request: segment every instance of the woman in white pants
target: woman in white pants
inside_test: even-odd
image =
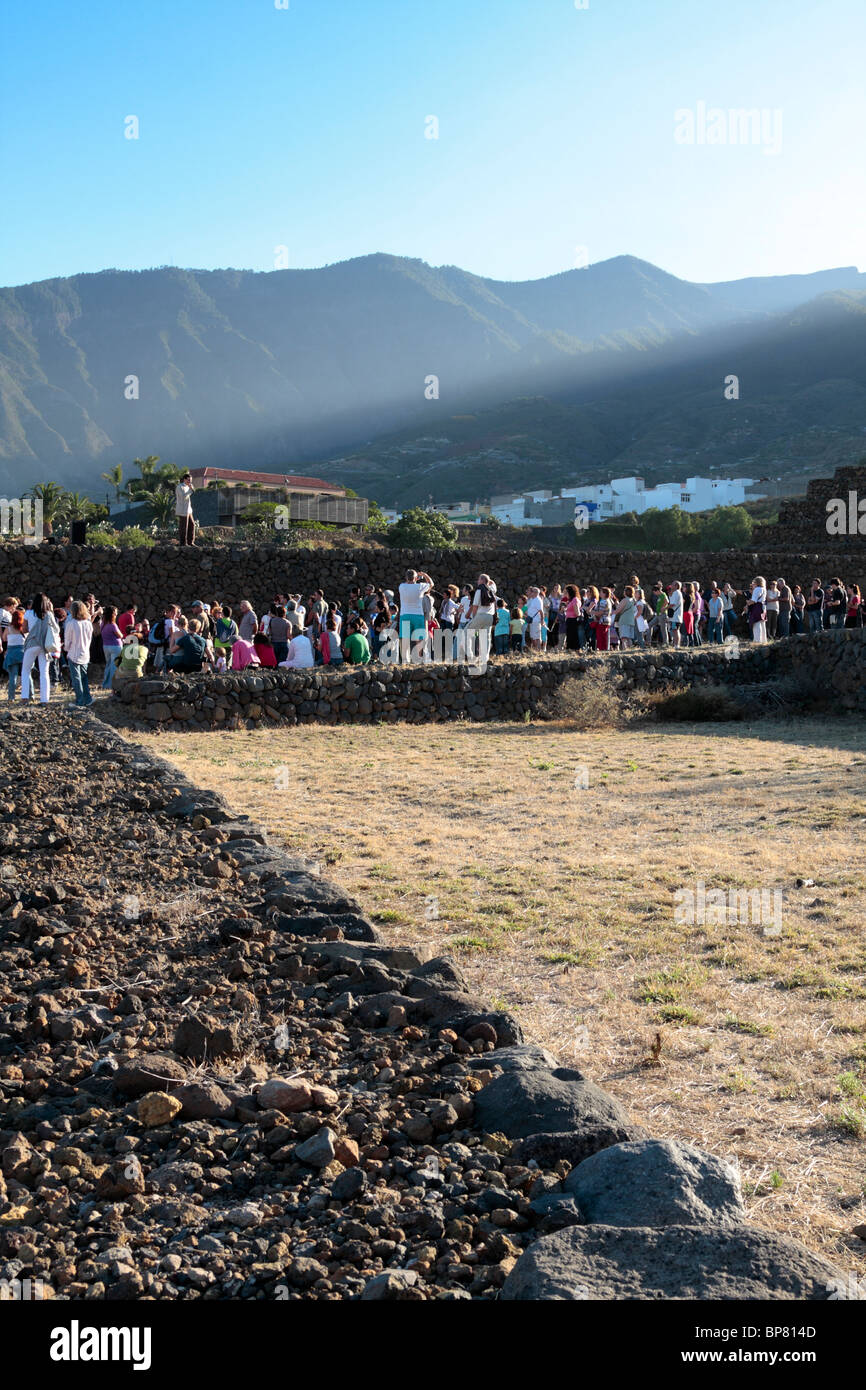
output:
[[[28,620],[21,674],[21,700],[29,701],[31,693],[31,674],[33,666],[38,662],[40,679],[40,702],[47,705],[50,700],[50,660],[52,655],[60,652],[61,646],[59,627],[54,616],[52,603],[46,595],[40,594],[35,597],[31,606],[34,620]]]
[[[758,575],[752,582],[752,588],[748,619],[752,629],[753,641],[760,644],[767,644],[767,639],[766,607],[767,591],[766,579]]]

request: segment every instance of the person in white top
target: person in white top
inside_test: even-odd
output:
[[[427,623],[424,611],[423,598],[433,587],[433,582],[429,574],[411,569],[406,571],[405,581],[399,585],[400,636],[412,638],[415,633],[426,633]]]
[[[544,615],[544,604],[538,587],[532,585],[528,592],[528,601],[526,607],[526,618],[529,625],[529,640],[531,647],[535,650],[539,650],[541,646]]]
[[[487,628],[492,628],[495,622],[496,602],[497,593],[496,586],[487,574],[480,574],[477,583],[469,610],[467,627],[474,629]]]
[[[192,507],[192,495],[194,490],[191,472],[186,472],[176,487],[176,505],[175,509],[178,522],[178,538],[180,546],[195,545],[195,524]]]
[[[672,645],[678,648],[681,644],[683,613],[683,597],[680,581],[674,581],[669,597],[669,620]]]
[[[89,611],[84,603],[77,600],[73,602],[71,615],[67,619],[64,626],[64,647],[67,655],[70,678],[75,697],[74,708],[87,708],[93,705],[94,701],[89,688],[88,671],[93,627],[89,617]]]
[[[304,633],[297,633],[289,643],[287,659],[279,665],[286,669],[297,669],[313,667],[315,663],[313,648],[309,637]]]
[[[753,641],[759,644],[766,644],[767,640],[766,607],[767,593],[766,580],[761,576],[757,576],[752,582],[752,587],[748,619],[752,629]]]

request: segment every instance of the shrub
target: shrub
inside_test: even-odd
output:
[[[87,538],[87,545],[96,547],[105,546],[117,548],[120,543],[117,533],[106,529],[98,528],[88,529]]]
[[[605,727],[615,727],[622,723],[626,712],[624,703],[613,684],[608,671],[602,665],[588,669],[582,676],[572,676],[563,681],[549,701],[544,711],[550,718],[567,720],[580,729],[595,729]]]
[[[152,547],[155,543],[153,536],[138,526],[131,526],[120,531],[117,537],[117,543],[122,549],[131,548]]]

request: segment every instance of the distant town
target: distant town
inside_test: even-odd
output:
[[[686,512],[696,513],[762,499],[765,494],[755,491],[757,480],[745,477],[728,479],[693,476],[682,482],[666,482],[647,488],[642,478],[631,475],[599,484],[576,484],[554,493],[548,489],[533,489],[496,495],[483,502],[460,501],[429,504],[455,524],[481,524],[491,517],[503,525],[518,527],[552,527],[571,523],[579,507],[589,524],[615,519],[633,513],[639,516],[651,509],[667,510],[675,506]],[[399,518],[399,511],[385,509],[384,514],[392,522]]]

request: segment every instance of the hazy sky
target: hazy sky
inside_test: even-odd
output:
[[[139,268],[162,264],[273,269],[285,246],[289,266],[311,267],[381,250],[505,279],[535,278],[622,253],[635,254],[687,279],[711,280],[866,264],[866,82],[866,2],[855,0],[593,0],[582,10],[571,0],[290,0],[286,10],[267,0],[9,0],[0,23],[0,283],[6,285],[110,267]],[[765,115],[749,144],[728,111],[754,108]],[[125,139],[125,119],[138,117],[139,139]],[[438,119],[438,139],[425,138],[430,116]]]

